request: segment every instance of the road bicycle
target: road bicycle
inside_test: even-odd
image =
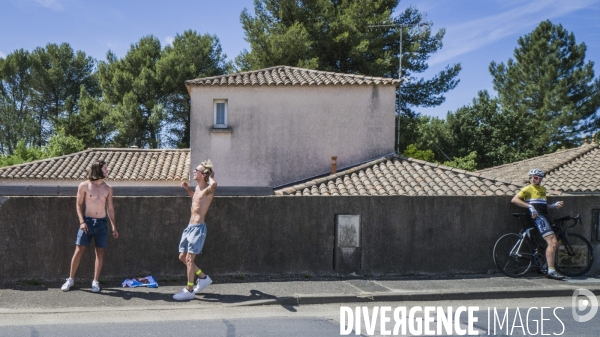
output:
[[[495,264],[503,274],[515,278],[524,276],[534,265],[538,272],[543,274],[547,272],[545,252],[548,243],[541,236],[535,227],[531,226],[527,213],[513,213],[512,215],[520,219],[523,229],[518,233],[509,233],[500,237],[494,245],[493,256]],[[590,270],[594,259],[592,246],[589,241],[579,234],[565,232],[566,230],[582,223],[580,215],[573,217],[567,216],[555,219],[552,228],[560,244],[555,254],[555,269],[566,276],[581,276]]]

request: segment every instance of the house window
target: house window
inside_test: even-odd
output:
[[[227,128],[227,100],[215,100],[214,103],[214,128]]]

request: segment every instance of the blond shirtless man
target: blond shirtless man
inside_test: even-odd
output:
[[[217,184],[214,178],[213,166],[211,161],[207,160],[193,170],[193,178],[198,184],[193,192],[185,181],[181,185],[188,193],[192,197],[191,216],[188,226],[183,232],[179,247],[179,260],[187,265],[187,287],[183,289],[172,297],[176,300],[190,300],[195,298],[195,294],[200,292],[213,282],[206,274],[204,274],[194,261],[196,256],[201,253],[206,237],[206,228],[205,217],[212,201]],[[195,288],[194,281],[196,274],[198,277]]]
[[[87,181],[81,183],[78,188],[76,207],[80,225],[79,228],[76,241],[76,248],[71,263],[70,276],[60,290],[68,291],[74,283],[74,277],[80,263],[81,257],[85,249],[94,238],[96,256],[94,278],[92,284],[92,292],[99,292],[100,290],[98,279],[102,268],[104,251],[107,245],[108,229],[106,220],[110,220],[112,227],[112,234],[115,239],[119,236],[116,228],[113,204],[113,188],[103,180],[108,176],[109,170],[107,164],[102,160],[97,160],[92,165],[89,172]]]

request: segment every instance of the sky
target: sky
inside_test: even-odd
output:
[[[0,0],[0,57],[4,57],[18,49],[32,50],[50,43],[69,43],[74,50],[80,50],[98,60],[105,60],[107,51],[111,50],[119,57],[123,57],[132,44],[144,36],[155,35],[164,45],[170,43],[175,35],[189,29],[217,36],[229,60],[233,60],[243,49],[250,49],[239,20],[244,7],[253,14],[253,0],[179,0],[167,1],[145,0],[113,0],[95,1],[73,0]],[[444,47],[429,58],[429,70],[419,75],[428,79],[449,65],[460,63],[463,69],[459,75],[460,82],[456,88],[446,94],[446,101],[438,107],[415,109],[423,114],[444,118],[448,112],[470,103],[479,90],[485,89],[493,93],[492,78],[488,70],[490,62],[505,62],[512,57],[519,37],[528,34],[542,21],[548,19],[574,33],[577,43],[584,42],[587,46],[586,60],[593,60],[596,77],[600,76],[600,0],[402,0],[395,10],[395,15],[410,6],[414,6],[426,15],[426,21],[433,23],[432,30],[445,29]]]

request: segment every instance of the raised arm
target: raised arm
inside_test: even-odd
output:
[[[190,197],[193,197],[194,195],[194,191],[193,191],[189,188],[189,184],[185,181],[184,180],[181,184],[181,188],[182,187],[186,190]]]
[[[209,187],[209,191],[212,193],[214,193],[216,189],[217,185],[217,183],[214,179],[215,173],[214,170],[209,177],[209,182],[208,180]]]
[[[80,225],[80,229],[82,229],[86,234],[87,232],[87,226],[85,222],[84,217],[85,212],[84,208],[86,189],[84,183],[82,183],[78,186],[78,190],[76,200],[76,209],[79,220]]]
[[[107,211],[112,227],[113,234],[113,238],[118,238],[118,232],[116,228],[115,215],[113,203],[113,189],[110,185],[108,189],[110,191],[109,192],[107,196]]]

